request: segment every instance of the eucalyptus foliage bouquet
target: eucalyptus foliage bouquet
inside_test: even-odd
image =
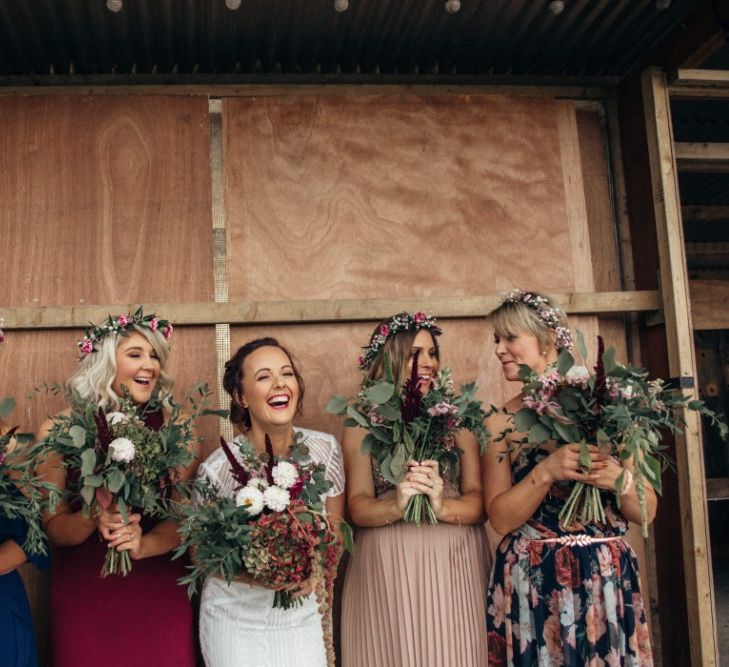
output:
[[[22,434],[17,432],[17,427],[13,427],[0,437],[0,515],[12,519],[22,519],[27,525],[26,539],[22,547],[27,553],[47,554],[47,539],[42,528],[42,515],[44,511],[54,512],[60,498],[60,492],[56,486],[44,481],[33,474],[33,468],[30,464],[34,451],[33,447],[9,450],[9,444],[14,437],[18,444],[29,444],[32,440],[32,434]],[[0,420],[10,417],[16,402],[11,398],[0,399]]]
[[[460,449],[456,446],[455,435],[461,429],[472,430],[483,452],[490,436],[483,423],[488,415],[475,397],[476,383],[461,385],[459,394],[455,391],[450,370],[446,368],[438,372],[427,395],[423,395],[418,385],[418,350],[413,357],[411,374],[402,390],[398,392],[390,359],[386,355],[384,380],[366,385],[353,400],[335,395],[328,403],[327,412],[346,416],[344,426],[365,428],[368,432],[362,443],[363,450],[375,458],[385,479],[396,486],[403,479],[408,461],[435,460],[439,462],[441,473],[456,478]],[[428,497],[421,494],[410,498],[403,520],[419,525],[423,520],[435,525],[437,521]]]
[[[115,504],[126,522],[129,511],[136,509],[148,516],[162,516],[166,498],[179,481],[179,471],[192,462],[193,424],[201,414],[219,414],[205,408],[211,393],[206,385],[197,385],[188,396],[187,412],[183,413],[182,406],[169,399],[169,414],[163,422],[163,405],[155,400],[142,407],[135,405],[127,395],[120,399],[119,411],[106,412],[94,404],[82,401],[77,395],[68,396],[72,407],[70,414],[55,417],[50,432],[41,443],[41,457],[53,454],[61,457],[67,473],[67,490],[71,500],[81,499],[86,515]],[[100,575],[119,574],[125,576],[132,570],[130,552],[109,549]],[[161,422],[158,430],[150,426],[154,415]]]
[[[523,382],[523,407],[514,414],[515,430],[526,433],[525,442],[537,447],[551,439],[559,446],[579,442],[582,472],[589,472],[591,461],[587,445],[595,444],[605,453],[622,461],[632,460],[632,474],[640,504],[643,534],[647,536],[646,502],[644,482],[648,481],[660,495],[662,488],[662,471],[668,462],[662,444],[662,431],[679,432],[683,422],[680,411],[685,408],[702,413],[718,428],[723,439],[727,437],[727,425],[701,401],[689,399],[671,388],[661,379],[649,380],[647,370],[617,362],[614,348],[605,349],[602,337],[598,336],[597,363],[592,374],[584,365],[577,365],[572,354],[566,349],[560,352],[556,365],[537,375],[529,366],[521,366],[520,378]],[[576,523],[606,522],[600,489],[592,485],[576,482],[559,515],[562,526],[572,526]],[[630,473],[625,469],[616,480],[615,494],[619,508],[621,492],[629,485]],[[588,357],[583,337],[578,335],[578,349],[583,359]]]
[[[239,459],[222,437],[221,443],[237,485],[233,497],[224,496],[208,479],[198,478],[191,487],[192,502],[170,504],[170,516],[180,522],[181,543],[173,558],[179,558],[190,549],[193,562],[187,575],[178,581],[187,585],[190,598],[196,592],[198,582],[212,575],[220,576],[229,584],[241,575],[248,575],[264,586],[275,589],[272,607],[286,610],[301,604],[301,599],[292,597],[291,590],[314,576],[315,592],[321,614],[325,642],[329,657],[334,656],[330,611],[333,605],[334,583],[342,547],[352,552],[351,528],[342,520],[337,519],[342,538],[325,512],[324,499],[332,484],[325,476],[325,466],[312,461],[302,433],[298,433],[287,457],[275,457],[269,436],[265,436],[266,454],[258,455],[249,441],[239,438],[233,441],[239,452]]]

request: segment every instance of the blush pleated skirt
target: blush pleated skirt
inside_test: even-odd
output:
[[[487,663],[485,603],[491,561],[484,525],[462,526],[445,523],[419,526],[401,521],[390,526],[358,529],[354,556],[350,560],[343,589],[341,639],[343,667],[480,667]]]

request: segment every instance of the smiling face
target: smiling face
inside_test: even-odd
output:
[[[279,426],[290,426],[299,407],[300,389],[292,363],[288,356],[282,349],[272,346],[265,346],[252,351],[243,361],[242,391],[238,399],[248,409],[252,424],[265,431],[267,428]]]
[[[112,385],[113,391],[119,396],[123,395],[123,386],[129,391],[134,402],[140,404],[148,402],[151,398],[161,372],[161,364],[156,352],[150,342],[140,333],[134,332],[122,338],[116,349],[116,362],[117,370]]]
[[[527,365],[538,373],[543,372],[548,364],[556,360],[557,354],[553,344],[545,349],[541,348],[538,340],[534,335],[526,332],[520,332],[516,334],[500,336],[494,333],[495,353],[502,365],[502,369],[505,379],[512,381],[519,380],[520,365]]]
[[[425,329],[421,329],[414,338],[410,358],[408,361],[407,370],[409,376],[412,371],[412,365],[415,352],[419,351],[418,360],[418,368],[419,386],[422,393],[427,394],[431,388],[433,379],[439,368],[438,351],[431,333]]]

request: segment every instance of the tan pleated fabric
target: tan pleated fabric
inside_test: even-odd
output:
[[[491,560],[483,525],[465,526],[446,524],[427,526],[399,522],[390,526],[357,530],[355,555],[350,559],[344,584],[342,607],[342,667],[481,667],[487,664],[485,602]]]

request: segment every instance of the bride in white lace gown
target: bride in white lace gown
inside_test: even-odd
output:
[[[302,604],[287,610],[273,608],[274,591],[262,586],[248,577],[243,576],[229,585],[219,577],[208,577],[203,588],[200,611],[200,638],[202,651],[207,667],[326,667],[327,659],[322,630],[322,620],[313,591],[314,581],[305,582],[295,594],[302,599]],[[333,483],[325,501],[326,512],[332,516],[342,516],[344,509],[344,474],[341,450],[338,441],[329,434],[293,427],[293,420],[303,397],[303,381],[289,353],[272,338],[256,339],[241,347],[226,365],[224,387],[231,396],[231,420],[244,432],[232,442],[231,450],[238,456],[237,440],[243,438],[250,441],[256,451],[265,452],[265,434],[271,438],[275,455],[286,455],[297,431],[303,433],[313,461],[326,465],[326,478]],[[200,467],[198,475],[212,482],[222,495],[233,496],[236,484],[224,451],[218,448]]]

